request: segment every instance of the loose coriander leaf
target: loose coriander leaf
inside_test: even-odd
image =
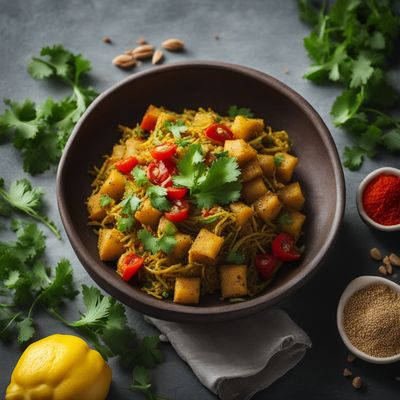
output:
[[[109,317],[110,309],[112,302],[111,297],[107,296],[103,296],[97,288],[93,287],[89,287],[85,285],[82,285],[82,290],[83,300],[86,308],[86,312],[82,314],[82,317],[78,320],[69,324],[69,326],[74,327],[90,327],[94,329],[99,327],[103,328],[107,318]]]
[[[159,337],[154,335],[155,336],[147,336],[143,338],[136,351],[136,363],[146,368],[154,368],[158,364],[163,361],[164,357],[160,350],[158,348],[159,342]]]
[[[309,24],[312,26],[314,26],[318,24],[320,14],[318,10],[314,8],[312,2],[309,0],[299,0],[298,5],[300,17],[304,22]]]
[[[358,141],[359,146],[371,157],[371,156],[375,155],[375,150],[377,146],[380,142],[381,140],[382,130],[376,126],[374,125],[370,125],[365,132],[362,133],[359,138]]]
[[[364,91],[346,90],[341,95],[337,97],[332,107],[331,114],[334,118],[334,122],[336,126],[343,125],[355,115],[358,111],[363,101],[364,97]]]
[[[231,105],[228,109],[228,114],[230,117],[234,117],[238,115],[239,115],[250,118],[255,116],[254,115],[249,108],[239,107],[235,105]]]
[[[175,233],[172,233],[169,231],[167,229],[163,236],[159,239],[158,244],[160,250],[167,254],[168,254],[173,250],[177,243],[177,241],[175,237]]]
[[[393,152],[397,152],[400,151],[400,130],[398,127],[397,129],[393,129],[383,135],[382,138],[383,145],[388,149]]]
[[[103,208],[107,206],[112,203],[112,198],[107,195],[103,195],[105,194],[101,195],[100,200],[100,204],[102,208],[103,206]]]
[[[133,371],[133,382],[131,386],[131,390],[132,389],[140,391],[145,395],[148,400],[161,400],[161,398],[154,393],[152,387],[148,370],[145,368],[140,366],[136,366]]]
[[[230,154],[226,151],[221,151],[223,152],[214,153],[214,156],[217,158],[221,158],[230,156],[228,155]]]
[[[182,120],[178,120],[174,122],[168,121],[164,122],[164,127],[172,133],[176,140],[181,138],[181,133],[187,132],[188,128]]]
[[[229,251],[227,255],[226,260],[227,263],[236,264],[243,264],[245,261],[245,256],[243,252],[241,252],[232,250],[230,251]]]
[[[360,54],[357,59],[353,62],[351,78],[350,84],[350,88],[355,88],[366,84],[369,79],[372,75],[374,69],[371,65],[371,60],[364,54]]]
[[[362,165],[365,152],[364,150],[356,146],[354,146],[350,148],[349,147],[345,147],[343,153],[343,158],[344,166],[348,168],[353,171],[358,170],[361,166]]]
[[[372,49],[377,50],[383,50],[385,47],[386,43],[384,35],[380,32],[379,31],[375,31],[370,37],[368,41],[368,43]]]
[[[120,206],[122,206],[122,214],[127,215],[133,214],[138,208],[141,202],[140,198],[139,198],[135,195],[132,193],[128,195],[127,195],[123,201],[121,201]]]
[[[169,211],[171,208],[171,204],[168,200],[166,196],[168,191],[164,188],[160,186],[151,186],[146,190],[146,195],[148,196],[153,207],[161,211]]]
[[[140,186],[144,186],[143,185],[148,183],[149,181],[146,173],[140,166],[136,166],[132,171],[131,174],[135,180],[135,183]]]
[[[27,317],[20,321],[16,324],[18,332],[18,338],[17,336],[18,343],[22,344],[22,343],[26,342],[33,337],[34,333],[35,333],[35,329],[33,325],[33,321],[32,319]]]

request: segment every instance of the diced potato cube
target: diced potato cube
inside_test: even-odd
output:
[[[261,119],[247,118],[243,116],[239,115],[236,116],[232,125],[231,130],[233,134],[235,139],[242,139],[247,141],[253,136],[257,134],[262,132],[264,128],[264,121]]]
[[[117,144],[113,146],[112,156],[113,159],[119,160],[123,158],[125,154],[126,148],[125,146],[120,144]]]
[[[282,180],[287,182],[291,180],[294,169],[298,162],[298,158],[291,155],[287,153],[275,153],[276,174],[278,179]]]
[[[172,231],[176,233],[178,231],[176,225],[165,217],[163,216],[162,216],[159,221],[158,225],[157,232],[160,236],[166,232],[167,226],[169,227],[170,231]]]
[[[268,178],[272,179],[275,175],[276,167],[275,163],[275,159],[273,155],[258,154],[257,157],[264,175]]]
[[[135,212],[135,219],[139,221],[141,224],[150,226],[152,229],[156,229],[160,219],[162,215],[162,212],[153,207],[150,200],[146,199],[142,203],[140,208]]]
[[[274,220],[281,211],[282,206],[279,200],[278,196],[270,192],[265,194],[257,200],[254,204],[254,208],[258,215],[264,222],[268,222]]]
[[[174,296],[174,302],[180,304],[198,304],[200,296],[200,278],[196,277],[177,277],[175,281]]]
[[[243,184],[242,193],[242,195],[246,203],[250,204],[252,203],[267,192],[268,191],[266,186],[262,178],[259,177],[251,181],[247,182]]]
[[[100,189],[100,194],[105,194],[117,201],[121,199],[124,193],[126,180],[125,176],[116,169],[112,169],[109,175],[103,184]]]
[[[284,223],[280,224],[280,228],[285,232],[291,235],[295,238],[297,239],[299,236],[306,218],[305,215],[295,210],[289,210],[287,211],[288,215],[288,223]]]
[[[240,202],[230,203],[230,210],[235,214],[236,218],[236,222],[237,226],[242,227],[245,225],[248,220],[252,217],[254,213],[253,209],[246,205],[246,204]]]
[[[110,261],[115,259],[119,257],[123,253],[125,249],[121,241],[123,237],[124,237],[122,233],[115,229],[101,229],[99,233],[98,246],[100,259],[103,261]]]
[[[169,113],[163,112],[161,112],[158,117],[157,120],[156,127],[155,125],[155,130],[162,129],[164,128],[165,130],[165,122],[169,121],[171,122],[175,122],[176,119],[175,116]]]
[[[254,159],[245,164],[241,169],[241,177],[243,182],[247,182],[259,176],[262,176],[263,174],[260,164],[256,158],[254,158]]]
[[[294,182],[282,188],[279,192],[279,197],[282,202],[286,207],[291,208],[297,210],[301,209],[305,201],[305,199],[300,186],[299,182]]]
[[[100,202],[102,194],[101,193],[97,193],[97,194],[92,195],[88,198],[87,203],[87,207],[89,215],[89,218],[94,221],[101,221],[106,215],[106,210],[102,207]]]
[[[208,264],[212,265],[215,264],[218,254],[223,244],[224,239],[205,229],[201,229],[191,247],[189,251],[189,263],[195,263]]]
[[[137,156],[138,155],[143,151],[142,147],[143,141],[137,138],[129,138],[131,139],[127,139],[125,143],[126,147],[125,157]]]
[[[222,298],[228,298],[244,296],[248,295],[247,284],[247,265],[223,265],[220,269],[220,279]]]
[[[192,244],[192,239],[190,235],[181,233],[179,233],[179,232],[175,234],[176,244],[172,251],[171,251],[168,256],[172,259],[170,260],[179,261],[183,260],[186,256]]]
[[[239,165],[241,166],[245,164],[249,161],[256,157],[257,152],[252,146],[247,143],[242,139],[238,139],[234,140],[226,140],[224,146],[224,151],[227,151],[230,157],[235,157]]]
[[[195,114],[192,124],[195,127],[201,128],[205,128],[209,126],[215,122],[214,116],[213,113],[209,112],[202,112],[200,111]]]

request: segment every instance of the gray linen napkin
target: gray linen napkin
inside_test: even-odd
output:
[[[311,341],[305,332],[295,324],[285,311],[277,308],[272,308],[243,319],[218,323],[200,324],[168,322],[148,317],[145,319],[158,328],[165,337],[172,345],[180,357],[187,362],[200,381],[204,385],[223,400],[248,400],[257,392],[266,388],[292,368],[301,360],[307,349],[311,347]]]

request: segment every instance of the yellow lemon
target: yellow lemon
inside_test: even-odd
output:
[[[79,337],[68,335],[55,334],[33,343],[23,352],[12,374],[10,383],[6,392],[5,400],[105,400],[111,383],[112,374],[111,369],[98,352],[89,348],[86,342]]]

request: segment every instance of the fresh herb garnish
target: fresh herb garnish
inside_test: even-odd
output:
[[[396,10],[395,2],[389,1],[381,2],[376,0],[366,1],[343,0],[334,2],[330,8],[326,7],[326,1],[318,11],[310,0],[299,0],[299,10],[301,18],[313,27],[312,33],[304,39],[304,45],[312,62],[304,77],[318,83],[328,80],[341,83],[344,87],[343,92],[336,99],[331,109],[334,125],[344,127],[351,135],[354,142],[353,146],[344,148],[343,159],[344,165],[351,170],[358,170],[361,166],[365,156],[374,157],[380,147],[393,152],[400,152],[400,120],[382,111],[396,104],[399,98],[397,91],[390,83],[385,71],[394,52],[398,47],[398,37],[400,29],[400,17]]]
[[[168,121],[164,122],[164,127],[173,134],[174,138],[176,139],[180,139],[181,137],[181,133],[187,132],[188,128],[182,120],[178,120],[174,122]]]
[[[217,159],[218,158],[228,157],[229,153],[227,151],[224,151],[220,152],[214,153],[214,155]]]
[[[153,207],[161,211],[169,211],[171,208],[171,204],[168,200],[166,196],[167,195],[167,191],[164,187],[152,185],[147,189],[146,194],[148,196],[151,203]]]
[[[136,366],[133,371],[133,381],[131,387],[132,389],[137,390],[143,393],[148,400],[165,400],[164,398],[158,395],[154,392],[150,377],[149,371],[145,368],[140,366]]]
[[[163,235],[161,238],[157,238],[152,235],[149,231],[144,228],[138,231],[137,235],[139,239],[142,243],[145,250],[155,254],[160,251],[162,251],[167,254],[171,252],[175,246],[177,242],[175,238],[175,231],[172,224],[167,224]]]
[[[180,138],[182,139],[178,139],[174,142],[179,146],[177,147],[183,147],[181,148],[188,146],[192,141],[190,139],[184,138]]]
[[[250,118],[255,116],[254,115],[249,108],[239,107],[235,105],[231,105],[228,110],[228,114],[230,117],[234,117],[238,115],[239,115]]]
[[[122,232],[130,231],[133,227],[135,222],[133,215],[140,205],[142,200],[132,193],[130,193],[120,204],[122,207],[121,214],[123,215],[118,219],[117,224],[117,229]]]
[[[54,222],[44,215],[39,212],[42,206],[42,200],[43,192],[41,188],[33,188],[31,184],[27,179],[23,179],[12,182],[7,192],[4,188],[4,179],[0,177],[0,214],[6,216],[10,216],[13,208],[14,209],[18,210],[41,222],[49,228],[58,239],[60,239],[61,235],[54,223]]]
[[[283,211],[277,219],[277,221],[276,221],[278,225],[290,225],[294,222],[293,221],[289,213],[285,211]]]
[[[131,174],[135,180],[135,183],[140,186],[142,186],[148,183],[149,182],[145,171],[139,166],[137,166],[132,170]]]
[[[103,206],[103,208],[107,206],[112,203],[112,198],[107,195],[104,195],[104,194],[100,196],[100,204],[102,208]]]
[[[175,184],[189,188],[191,197],[195,200],[198,208],[210,208],[216,204],[227,204],[240,198],[240,191],[242,186],[239,180],[240,170],[235,158],[229,157],[223,157],[216,160],[208,167],[204,164],[201,146],[197,144],[193,144],[189,148],[186,154],[178,164],[179,175],[173,178]]]
[[[232,264],[243,264],[245,261],[245,254],[242,252],[232,250],[230,251],[229,251],[226,258],[226,262]]]
[[[281,154],[277,154],[277,156],[276,154],[274,158],[274,162],[276,166],[276,167],[280,167],[282,164],[284,160],[284,156]]]
[[[9,100],[4,100],[8,108],[0,117],[0,136],[12,136],[12,140],[15,147],[20,150],[24,164],[24,170],[33,175],[40,173],[57,163],[61,155],[64,146],[75,124],[97,94],[92,88],[82,86],[81,77],[91,69],[90,62],[81,56],[72,53],[59,44],[51,47],[46,47],[41,50],[40,57],[33,57],[28,64],[28,72],[34,79],[56,78],[70,86],[73,91],[72,95],[59,101],[49,98],[40,105],[36,105],[32,100],[28,99],[20,103]]]

